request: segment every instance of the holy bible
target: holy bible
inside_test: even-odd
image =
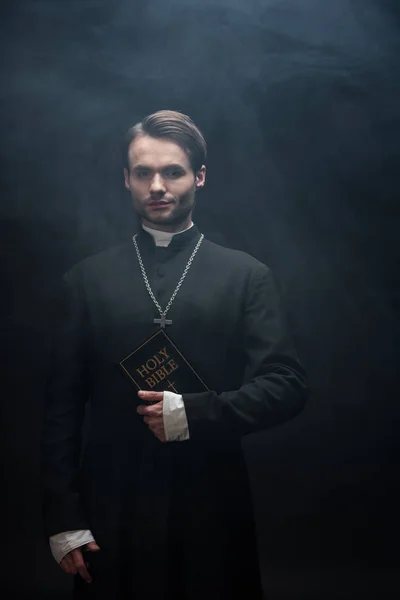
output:
[[[180,394],[208,391],[208,388],[197,373],[179,351],[163,329],[160,329],[132,352],[118,363],[124,374],[136,385],[139,390],[168,391]]]

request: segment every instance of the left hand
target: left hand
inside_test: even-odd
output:
[[[144,421],[157,438],[162,442],[166,442],[167,441],[164,428],[163,415],[163,402],[164,392],[156,392],[139,390],[138,394],[139,398],[153,403],[152,405],[139,405],[137,409],[137,413],[144,416]]]

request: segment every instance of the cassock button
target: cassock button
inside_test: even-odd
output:
[[[160,267],[157,267],[156,272],[159,277],[164,277],[165,273],[164,269]]]

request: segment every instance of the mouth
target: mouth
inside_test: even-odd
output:
[[[148,207],[158,210],[163,209],[171,205],[172,204],[171,202],[163,201],[154,201],[156,202],[152,202],[148,203]]]

